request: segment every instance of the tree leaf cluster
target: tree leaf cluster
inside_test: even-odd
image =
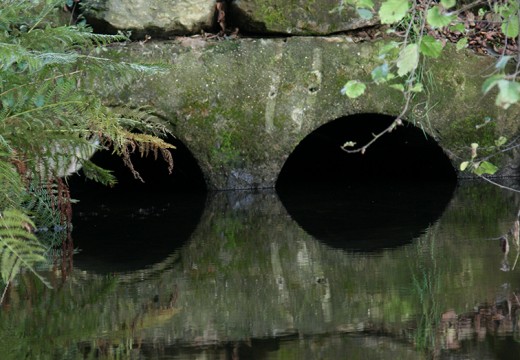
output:
[[[457,15],[462,9],[457,8],[457,2],[453,0],[443,0],[436,2],[426,1],[388,0],[382,1],[379,9],[376,13],[372,6],[367,6],[356,1],[341,1],[342,5],[371,10],[374,15],[378,15],[382,24],[386,24],[390,26],[388,33],[394,34],[398,40],[392,40],[382,47],[379,56],[382,63],[371,72],[371,81],[376,84],[388,83],[393,88],[400,90],[406,98],[424,89],[424,84],[420,84],[419,76],[421,60],[429,58],[439,58],[442,54],[444,46],[444,41],[429,34],[436,29],[449,28],[463,35],[457,42],[456,47],[460,51],[468,45],[467,24],[459,19]],[[483,93],[487,94],[493,88],[497,88],[496,105],[502,108],[506,109],[520,101],[520,87],[518,65],[512,73],[508,73],[506,65],[512,61],[515,57],[503,53],[498,55],[495,71],[483,85]],[[498,32],[501,30],[505,39],[516,39],[519,35],[520,6],[518,0],[505,0],[497,2],[476,1],[462,8],[468,8],[481,6],[480,11],[487,5],[486,12],[491,12],[500,25]],[[361,87],[361,80],[351,78],[341,92],[351,98],[362,96],[366,87]],[[347,90],[352,88],[354,83],[356,91]]]

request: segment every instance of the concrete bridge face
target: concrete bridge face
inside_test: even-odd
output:
[[[351,79],[370,80],[370,71],[379,64],[378,51],[383,41],[357,42],[351,37],[299,37],[268,39],[247,39],[216,41],[207,41],[200,38],[179,38],[174,41],[127,45],[115,49],[113,56],[135,61],[168,63],[170,69],[167,73],[154,76],[138,82],[118,95],[118,101],[151,105],[163,116],[171,122],[174,133],[191,151],[201,167],[209,187],[216,189],[239,189],[273,187],[287,158],[305,137],[323,125],[340,118],[344,121],[360,121],[356,114],[379,114],[395,116],[402,111],[404,104],[403,94],[387,85],[369,85],[365,95],[355,99],[349,99],[339,93],[344,84]],[[511,138],[518,132],[520,107],[512,107],[506,112],[497,108],[492,97],[483,97],[481,93],[482,75],[492,67],[493,60],[464,52],[457,52],[450,48],[441,60],[430,61],[422,72],[432,92],[419,93],[414,100],[406,119],[436,140],[456,168],[461,160],[469,157],[469,145],[474,141],[485,147],[503,134]],[[497,160],[502,174],[513,175],[516,155],[511,152]],[[487,119],[492,119],[489,126],[475,127]],[[351,140],[352,134],[345,133],[345,141]]]

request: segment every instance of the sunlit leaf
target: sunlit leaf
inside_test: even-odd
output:
[[[464,24],[460,23],[457,24],[452,26],[450,26],[450,30],[454,32],[461,32],[461,33],[465,32],[465,28]]]
[[[508,37],[512,38],[516,38],[518,36],[519,32],[519,19],[517,14],[516,13],[510,16],[509,16],[507,20],[506,20],[502,23],[501,28],[502,32]]]
[[[441,0],[441,3],[443,7],[447,9],[452,7],[456,5],[456,0]]]
[[[342,147],[354,147],[356,144],[356,142],[352,141],[348,141],[344,143]]]
[[[498,169],[498,167],[491,163],[487,161],[483,161],[474,169],[474,173],[478,175],[482,175],[487,174],[491,175],[495,174]]]
[[[362,8],[373,9],[374,5],[374,2],[371,0],[357,0],[356,4],[358,8]]]
[[[472,143],[471,146],[471,158],[474,159],[477,157],[477,150],[479,146],[479,144],[477,143]]]
[[[415,83],[409,90],[409,91],[414,92],[422,92],[424,89],[423,85],[421,84],[423,83]]]
[[[379,16],[383,24],[390,24],[395,23],[399,21],[404,18],[410,7],[409,0],[386,0],[382,5],[379,11]]]
[[[503,136],[500,136],[499,139],[495,140],[495,146],[499,147],[503,145],[507,142],[507,138]]]
[[[520,99],[520,83],[512,81],[504,80],[499,80],[498,83],[499,92],[496,99],[496,105],[501,107],[505,109],[509,108],[511,104],[517,103]]]
[[[443,45],[440,41],[429,35],[427,35],[422,38],[420,45],[420,51],[423,55],[435,58],[439,57],[442,52],[443,46]]]
[[[466,48],[468,43],[468,39],[465,37],[463,38],[462,38],[456,43],[456,47],[457,51],[461,51],[459,50]]]
[[[460,166],[460,171],[465,171],[469,164],[469,161],[465,161],[461,163]]]
[[[405,47],[400,53],[399,57],[397,61],[398,73],[399,77],[405,75],[413,71],[417,68],[419,61],[419,54],[418,45],[414,43],[415,44],[410,44]]]
[[[399,83],[400,84],[391,84],[390,87],[394,89],[398,90],[402,92],[404,92],[404,85]]]
[[[341,90],[341,93],[349,97],[350,98],[356,98],[360,96],[365,92],[366,86],[365,84],[357,80],[349,80]]]
[[[456,15],[452,14],[451,15],[443,14],[439,6],[435,6],[435,7],[430,8],[427,13],[427,21],[430,26],[434,28],[443,27],[449,25],[456,17]]]

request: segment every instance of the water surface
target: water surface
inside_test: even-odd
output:
[[[248,359],[418,359],[422,358],[457,359],[505,359],[518,357],[519,271],[518,250],[509,235],[509,250],[504,252],[499,239],[513,227],[520,203],[517,196],[487,184],[461,183],[455,190],[444,187],[393,187],[390,193],[384,186],[317,192],[277,194],[273,191],[213,193],[204,198],[174,195],[161,201],[150,196],[129,203],[123,198],[87,198],[78,209],[74,232],[75,246],[82,249],[74,260],[74,269],[64,274],[58,266],[44,273],[55,288],[48,289],[28,274],[21,276],[0,313],[0,359],[38,358],[43,359],[201,359],[241,358]]]

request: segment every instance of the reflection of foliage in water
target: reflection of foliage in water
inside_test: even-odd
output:
[[[413,340],[416,347],[422,350],[432,350],[436,348],[437,338],[436,340],[437,327],[440,321],[442,310],[438,301],[438,297],[443,294],[442,272],[449,272],[449,269],[445,268],[446,264],[443,264],[443,268],[440,268],[437,262],[439,255],[435,238],[436,231],[429,231],[425,237],[418,242],[417,250],[419,249],[417,256],[411,258],[416,262],[412,264],[413,290],[417,297],[420,305],[420,312],[417,316],[417,323]]]
[[[502,253],[499,238],[514,221],[517,212],[518,198],[495,187],[476,182],[470,182],[459,188],[457,196],[443,216],[442,222],[434,225],[417,243],[417,252],[410,257],[413,261],[411,268],[413,276],[413,288],[420,306],[415,325],[410,336],[416,346],[426,351],[435,357],[443,350],[459,347],[457,329],[457,314],[472,313],[479,303],[494,303],[497,289],[501,288],[504,281],[501,277],[499,264]]]
[[[425,351],[437,351],[442,345],[442,315],[452,309],[454,313],[463,314],[495,292],[502,280],[496,276],[502,256],[497,241],[482,240],[483,236],[498,236],[511,226],[507,222],[510,215],[504,210],[493,219],[490,213],[481,208],[501,202],[503,209],[514,208],[514,201],[496,193],[489,186],[490,192],[480,190],[479,207],[473,206],[475,199],[471,193],[461,191],[441,220],[408,246],[371,254],[361,254],[332,249],[312,238],[287,216],[274,195],[256,194],[254,207],[231,207],[240,201],[225,199],[230,194],[218,194],[208,207],[190,241],[168,264],[157,264],[157,269],[117,275],[111,278],[102,278],[75,270],[64,286],[55,282],[56,291],[42,290],[42,296],[37,298],[31,290],[37,285],[26,278],[11,292],[10,301],[0,313],[0,359],[7,340],[20,336],[18,354],[32,347],[43,354],[54,354],[60,351],[79,352],[78,347],[92,354],[96,348],[124,352],[142,341],[159,347],[176,346],[182,341],[198,349],[208,346],[290,334],[306,338],[319,334],[327,338],[341,334],[384,334],[400,340],[406,332],[406,338]],[[474,238],[476,228],[482,229],[482,212],[490,216],[478,238]],[[42,338],[54,338],[54,343],[40,343]],[[172,304],[171,297],[177,290],[179,295]],[[283,349],[289,353],[297,351],[289,346]],[[49,328],[41,328],[48,320]]]
[[[170,320],[179,310],[174,305],[177,294],[174,286],[160,282],[164,293],[159,292],[153,287],[143,286],[139,289],[125,284],[125,280],[121,276],[93,277],[76,272],[65,281],[57,269],[54,273],[44,275],[51,279],[53,290],[49,289],[27,273],[21,276],[19,285],[12,288],[9,299],[0,310],[0,359],[11,359],[33,358],[37,355],[43,358],[53,358],[82,359],[88,354],[95,357],[105,355],[109,358],[117,358],[117,355],[131,355],[134,341],[144,329],[151,328]],[[150,292],[145,297],[137,294],[146,292],[145,288]]]
[[[444,222],[456,224],[451,231],[456,232],[459,236],[472,239],[477,239],[485,237],[498,237],[503,229],[497,219],[514,219],[518,210],[518,197],[513,193],[488,184],[484,184],[480,182],[472,181],[459,185],[457,198],[452,202],[451,207],[453,210],[449,212],[449,217],[444,217]]]

